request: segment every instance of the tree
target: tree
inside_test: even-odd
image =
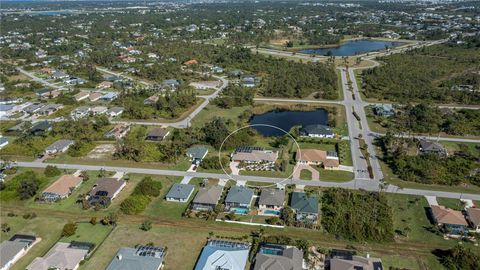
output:
[[[295,214],[293,210],[288,206],[286,206],[281,210],[281,214],[280,217],[283,221],[285,224],[285,225],[289,226],[293,225],[293,224],[295,220]]]
[[[90,177],[87,171],[83,171],[80,173],[80,177],[81,177],[83,181],[87,181],[91,178]]]
[[[152,222],[148,220],[147,220],[143,222],[140,227],[141,230],[148,231],[152,228]]]
[[[461,245],[458,245],[446,251],[438,250],[434,251],[439,258],[441,263],[444,265],[446,269],[455,270],[461,270],[480,269],[480,255],[476,254],[469,249]]]
[[[26,179],[21,181],[19,186],[17,190],[18,195],[21,200],[25,200],[35,196],[39,188],[38,183],[36,179]]]
[[[116,225],[116,224],[118,220],[118,214],[115,212],[110,212],[109,214],[102,219],[102,224],[107,225]]]
[[[97,218],[96,217],[92,217],[90,220],[90,222],[92,225],[96,225],[97,223]]]
[[[51,165],[47,165],[44,171],[45,176],[48,177],[52,177],[60,175],[62,173],[60,169],[59,169],[55,166]]]
[[[64,225],[62,233],[62,236],[67,237],[71,236],[75,234],[77,228],[77,224],[75,223],[68,223]]]
[[[2,222],[1,227],[2,232],[7,233],[11,230],[11,229],[8,223],[3,223]]]
[[[268,224],[273,225],[278,225],[280,223],[280,219],[277,217],[269,217],[271,218],[267,218],[266,221]]]

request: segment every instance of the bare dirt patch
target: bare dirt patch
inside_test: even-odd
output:
[[[111,157],[115,150],[115,145],[113,144],[103,144],[96,146],[87,156],[87,158],[94,159],[102,159]]]

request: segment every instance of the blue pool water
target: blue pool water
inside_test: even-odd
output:
[[[240,208],[230,208],[230,212],[232,212],[238,214],[242,214],[244,215],[248,213],[249,211],[248,209]]]
[[[284,252],[280,249],[272,248],[262,248],[261,251],[261,253],[265,254],[274,255],[282,255],[283,253]]]
[[[264,213],[270,215],[280,215],[280,211],[270,210],[265,210]]]
[[[342,56],[351,56],[364,53],[376,51],[383,50],[387,47],[390,48],[400,46],[406,43],[393,41],[373,40],[352,40],[344,43],[337,47],[329,48],[325,48],[309,49],[301,50],[300,53],[313,54],[323,55]]]

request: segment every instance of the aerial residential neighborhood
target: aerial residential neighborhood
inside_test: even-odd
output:
[[[208,270],[480,270],[480,1],[456,1],[366,0],[344,1],[192,0],[142,1],[40,0],[30,1],[2,0],[0,7],[0,270]]]

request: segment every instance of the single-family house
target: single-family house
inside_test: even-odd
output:
[[[101,101],[108,102],[112,101],[118,98],[118,93],[114,92],[109,92],[107,93],[102,96],[101,96],[99,100]]]
[[[194,65],[198,64],[198,61],[194,59],[190,59],[192,60],[185,61],[183,64],[188,66],[189,65]]]
[[[240,186],[233,186],[229,190],[225,200],[225,211],[229,212],[233,212],[239,214],[247,214],[249,211],[253,200],[253,196],[254,192],[252,189],[246,187]]]
[[[54,113],[59,110],[63,108],[63,105],[61,104],[47,104],[39,109],[36,113],[38,115],[47,116]]]
[[[36,113],[39,110],[44,106],[45,106],[45,103],[33,103],[23,108],[23,112],[28,114],[32,114]]]
[[[245,77],[243,78],[242,79],[242,85],[245,87],[255,87],[255,78],[253,77]]]
[[[108,108],[104,106],[96,106],[91,108],[91,112],[93,115],[97,115],[104,114],[108,111]]]
[[[93,102],[96,101],[98,101],[104,94],[100,92],[90,92],[88,96],[88,99]]]
[[[31,235],[23,235],[17,234],[13,236],[8,240],[4,241],[0,244],[0,270],[7,270],[11,268],[20,258],[24,256],[33,245],[38,241],[36,237]]]
[[[372,109],[375,115],[381,116],[388,117],[395,115],[395,112],[392,105],[390,104],[376,104]]]
[[[319,138],[334,138],[335,135],[328,126],[317,124],[313,125],[309,125],[303,126],[300,130],[300,132],[301,136]]]
[[[303,251],[294,246],[290,246],[274,244],[270,244],[262,244],[255,258],[254,262],[254,266],[253,270],[275,270],[279,269],[298,270],[303,270]]]
[[[268,216],[280,216],[280,215],[285,203],[285,191],[281,189],[262,189],[259,199],[258,204],[259,208],[258,209],[258,214]]]
[[[223,191],[223,187],[218,185],[213,186],[201,188],[200,189],[193,200],[191,205],[191,209],[197,211],[214,211],[215,208],[217,204],[221,197]]]
[[[232,161],[250,163],[275,163],[278,157],[278,152],[271,150],[266,150],[260,147],[238,147],[232,155],[231,158]]]
[[[69,77],[69,75],[61,71],[57,71],[59,70],[52,72],[51,78],[56,80],[59,79],[65,79]]]
[[[468,224],[464,216],[461,211],[454,210],[441,205],[430,205],[430,211],[432,220],[436,225],[445,230],[448,235],[464,235],[468,230]]]
[[[296,220],[302,222],[313,223],[317,222],[318,216],[318,198],[314,195],[309,196],[303,192],[293,192],[291,198],[290,207],[295,211],[296,215]]]
[[[106,133],[105,137],[107,138],[111,138],[120,139],[127,135],[130,130],[130,125],[126,124],[119,124],[115,126],[110,131]]]
[[[147,133],[146,140],[153,141],[162,141],[167,135],[168,137],[169,132],[167,129],[163,128],[155,128],[151,130]]]
[[[161,83],[164,88],[176,89],[180,87],[180,81],[175,79],[167,79],[169,80],[165,80]]]
[[[113,86],[113,82],[111,81],[104,81],[100,82],[97,86],[97,88],[103,89],[108,88],[112,88]]]
[[[0,137],[0,149],[2,149],[7,145],[8,145],[9,142],[7,138],[3,137]]]
[[[467,219],[473,229],[478,233],[480,233],[480,208],[478,208],[470,207],[466,209],[467,215]]]
[[[0,118],[5,118],[10,116],[14,114],[15,109],[15,105],[13,104],[0,104]]]
[[[45,154],[50,155],[60,153],[62,153],[68,150],[68,148],[74,144],[74,141],[72,140],[66,140],[62,139],[55,142],[48,146],[45,150]]]
[[[325,169],[333,170],[338,169],[340,164],[338,156],[336,152],[332,151],[326,151],[315,149],[302,149],[298,151],[297,150],[295,158],[298,164],[309,165],[323,165]]]
[[[132,270],[136,269],[141,270],[159,270],[163,268],[164,264],[164,260],[166,255],[166,251],[164,247],[144,246],[140,245],[135,248],[123,247],[119,250],[106,269],[107,270]]]
[[[109,205],[112,200],[117,196],[126,185],[126,181],[122,179],[110,178],[99,178],[93,188],[89,193],[88,200],[91,205],[99,204],[105,207]]]
[[[196,89],[201,90],[214,89],[219,87],[223,84],[222,83],[221,81],[201,81],[199,82],[193,82],[189,84],[191,86]]]
[[[428,154],[435,154],[445,156],[448,154],[447,150],[445,149],[443,145],[438,142],[431,141],[423,139],[420,139],[419,142],[419,149],[421,153]]]
[[[85,83],[85,80],[82,79],[77,77],[71,76],[69,77],[65,79],[64,78],[64,83],[68,85],[81,85]]]
[[[74,120],[83,118],[89,116],[92,108],[89,106],[82,106],[75,108],[70,114],[71,116]]]
[[[123,113],[124,109],[123,107],[113,107],[109,109],[106,112],[107,115],[111,117],[117,117]]]
[[[156,95],[153,95],[147,98],[143,101],[144,105],[152,105],[156,104],[159,99],[159,95],[155,94]]]
[[[195,266],[194,270],[222,270],[226,269],[231,270],[244,270],[246,266],[248,258],[248,254],[250,249],[250,244],[246,243],[221,240],[208,240],[207,244],[205,245],[199,258]]]
[[[326,269],[335,270],[384,270],[383,265],[381,259],[377,258],[371,258],[368,253],[365,257],[361,256],[352,256],[354,255],[346,256],[335,256],[326,260]]]
[[[55,98],[59,96],[61,92],[57,90],[54,90],[45,88],[36,92],[36,95],[39,97],[49,99]]]
[[[192,162],[192,164],[196,164],[197,165],[205,158],[208,153],[208,148],[204,146],[193,146],[189,148],[188,147],[186,154],[190,159]]]
[[[195,186],[188,184],[174,183],[176,184],[173,184],[169,191],[166,195],[165,199],[168,201],[175,202],[187,202],[192,194],[193,194]]]
[[[70,270],[74,270],[78,269],[81,261],[85,259],[86,255],[89,253],[90,249],[86,248],[85,245],[77,245],[77,242],[68,243],[58,242],[42,257],[38,257],[33,260],[26,268],[26,270],[49,270],[53,269]]]
[[[91,93],[86,91],[82,91],[80,92],[75,95],[74,96],[75,101],[78,101],[76,102],[89,98],[90,94]]]
[[[43,135],[44,135],[51,131],[52,130],[52,126],[50,122],[46,121],[42,121],[40,122],[34,123],[30,129],[30,133],[36,136]]]
[[[49,186],[42,192],[42,200],[48,202],[54,202],[68,197],[75,189],[79,187],[82,182],[82,178],[78,176],[72,175],[63,175]]]

